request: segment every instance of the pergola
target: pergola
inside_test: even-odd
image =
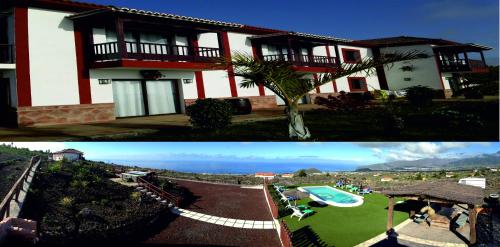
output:
[[[381,192],[389,198],[388,209],[387,232],[392,231],[393,225],[394,197],[404,197],[408,199],[419,200],[423,200],[431,202],[440,203],[467,204],[469,209],[470,239],[469,237],[470,244],[474,244],[476,241],[476,222],[477,214],[476,207],[482,205],[484,197],[484,193],[482,188],[473,186],[460,184],[455,182],[427,182],[416,185],[405,186],[383,191]],[[412,215],[415,212],[411,212]]]

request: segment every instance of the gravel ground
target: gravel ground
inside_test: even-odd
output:
[[[280,242],[276,230],[266,230],[242,229],[217,225],[194,220],[188,218],[171,215],[172,219],[164,219],[171,221],[166,227],[144,242],[143,246],[175,245],[182,246],[266,246],[280,246]],[[250,189],[242,189],[236,186],[231,186],[219,185],[178,180],[177,183],[181,186],[188,188],[197,198],[195,202],[185,209],[187,209],[201,213],[230,218],[250,220],[273,220],[270,213],[262,190]]]

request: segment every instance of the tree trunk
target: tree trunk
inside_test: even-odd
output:
[[[289,129],[289,137],[292,139],[306,140],[307,139],[311,136],[309,131],[307,127],[305,127],[302,115],[299,113],[298,109],[298,105],[297,103],[293,103],[286,107],[287,111],[286,112],[288,117]]]

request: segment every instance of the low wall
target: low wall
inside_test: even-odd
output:
[[[292,234],[288,228],[288,227],[285,222],[286,221],[280,220],[282,221],[275,220],[275,221],[279,226],[279,228],[277,227],[279,237],[283,247],[291,247],[293,246],[292,239]],[[263,186],[264,187],[264,191],[266,198],[266,200],[271,211],[273,218],[278,219],[279,217],[279,211],[278,207],[271,196],[268,187],[268,183],[266,179]]]
[[[69,124],[94,123],[111,121],[115,119],[114,103],[109,103],[105,104],[93,104],[73,105],[51,106],[21,107],[17,108],[17,117],[19,127]]]
[[[266,109],[278,107],[277,106],[276,96],[244,96],[242,97],[236,97],[239,98],[245,98],[250,100],[252,107],[253,110],[260,109]],[[185,106],[188,106],[193,104],[196,100],[197,99],[185,99],[184,102]],[[231,99],[229,98],[216,98],[219,99]]]

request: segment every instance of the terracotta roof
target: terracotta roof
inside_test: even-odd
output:
[[[428,182],[415,185],[404,186],[382,191],[383,194],[391,196],[421,196],[434,198],[460,203],[465,203],[470,204],[479,205],[483,203],[484,195],[484,191],[482,188],[468,185],[461,184],[454,182]]]
[[[73,149],[65,149],[57,152],[52,153],[54,154],[65,153],[72,153],[79,154],[83,154],[83,152]]]
[[[392,37],[372,39],[362,40],[357,40],[353,42],[358,43],[365,44],[375,46],[392,46],[399,45],[420,44],[424,44],[447,45],[455,45],[462,44],[456,42],[442,39],[438,39],[421,37],[401,36],[396,37]]]

